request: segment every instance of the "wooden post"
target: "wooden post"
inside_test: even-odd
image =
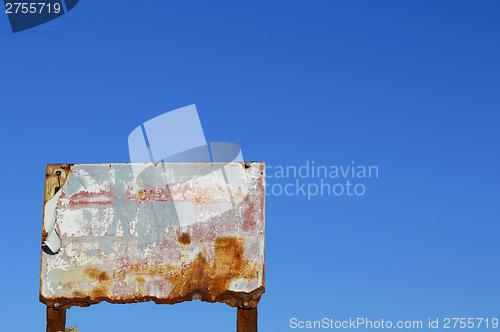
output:
[[[257,332],[257,308],[237,308],[237,332]]]
[[[57,309],[47,306],[47,323],[46,332],[64,332],[65,330],[66,316],[66,309]]]

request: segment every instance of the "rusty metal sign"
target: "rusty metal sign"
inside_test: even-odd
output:
[[[264,217],[265,183],[265,164],[259,162],[235,163],[179,163],[47,165],[45,183],[40,292],[40,301],[51,308],[68,308],[72,306],[86,306],[104,301],[115,303],[127,303],[151,301],[161,304],[171,304],[194,299],[210,302],[222,302],[238,308],[256,308],[264,289],[264,249],[265,227]]]

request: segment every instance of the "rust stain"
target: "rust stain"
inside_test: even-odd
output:
[[[104,271],[100,273],[98,279],[98,280],[102,282],[104,281],[108,281],[110,279],[106,272],[105,273]]]
[[[140,189],[135,196],[135,199],[141,201],[166,201],[170,199],[171,198],[169,193],[159,188],[155,188],[154,190],[150,189]]]
[[[188,265],[183,273],[177,273],[172,276],[169,281],[176,286],[170,297],[180,299],[186,296],[196,296],[205,301],[213,302],[228,289],[233,278],[244,277],[249,277],[240,274],[242,265],[249,262],[243,262],[241,256],[243,252],[243,241],[235,237],[218,237],[214,244],[214,253],[215,257],[213,261],[208,261],[204,254],[198,253],[196,259]]]
[[[214,261],[214,269],[225,274],[225,273],[230,271],[230,274],[235,273],[235,270],[240,272],[242,265],[242,256],[244,251],[243,244],[243,239],[237,238],[233,236],[227,236],[223,237],[217,237],[214,243],[215,260]]]
[[[84,273],[91,279],[97,280],[99,282],[97,286],[92,289],[90,297],[93,298],[100,298],[108,296],[110,292],[112,284],[111,280],[106,272],[100,270],[96,267],[89,267],[84,270]]]
[[[89,296],[84,296],[79,292],[73,292],[74,298],[53,300],[41,297],[41,301],[46,304],[57,302],[68,308],[72,306],[86,306],[104,301],[115,303],[124,303],[150,301],[170,304],[197,299],[209,302],[224,302],[232,306],[242,307],[246,301],[248,307],[256,307],[264,290],[263,286],[252,293],[242,293],[228,291],[231,281],[236,278],[240,279],[252,279],[257,277],[259,273],[258,265],[254,262],[243,259],[244,247],[244,239],[232,236],[222,236],[215,239],[213,246],[215,258],[209,261],[204,253],[199,253],[194,260],[185,266],[180,266],[136,264],[125,266],[123,271],[116,271],[112,279],[124,279],[126,275],[135,275],[135,279],[142,287],[149,282],[142,275],[161,277],[174,287],[168,299],[160,299],[142,294],[140,289],[135,292],[132,297],[121,300],[111,300],[111,292],[113,288],[113,282],[106,272],[96,267],[89,267],[84,270],[89,279],[97,280],[98,284],[90,290]]]
[[[107,287],[104,285],[100,285],[98,286],[92,290],[91,294],[91,298],[99,298],[106,297],[108,294],[108,287]]]
[[[138,200],[142,200],[146,199],[147,195],[146,197],[146,190],[142,189],[140,190],[139,190],[136,196],[136,197]]]
[[[97,268],[93,267],[87,267],[84,271],[88,276],[88,277],[92,279],[96,279],[97,280],[99,278],[100,272]]]
[[[176,286],[169,298],[175,300],[179,300],[196,297],[204,301],[213,302],[219,301],[229,287],[232,280],[236,278],[252,279],[258,277],[258,271],[255,265],[248,261],[242,258],[244,239],[231,236],[224,236],[222,237],[217,237],[214,243],[214,253],[215,257],[213,261],[209,261],[204,254],[198,253],[196,259],[186,266],[184,271],[180,270],[175,271],[171,276],[165,276],[166,280]]]
[[[191,202],[196,205],[200,205],[204,204],[211,203],[214,199],[210,193],[200,192],[202,191],[197,190],[196,192],[187,196],[188,200]]]
[[[189,233],[185,232],[184,232],[177,238],[179,243],[185,246],[190,245],[191,243],[191,239]]]
[[[72,164],[46,164],[45,180],[44,203],[50,200],[55,194],[55,188],[59,186],[60,181],[60,187],[62,187],[66,181],[71,171]],[[59,176],[55,173],[59,171],[60,172]]]
[[[97,280],[101,282],[105,282],[110,280],[109,276],[108,275],[105,271],[102,271],[97,268],[93,267],[89,267],[84,270],[84,271],[88,276],[89,278]]]

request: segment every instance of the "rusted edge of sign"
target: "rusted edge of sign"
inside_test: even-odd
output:
[[[75,306],[82,307],[88,307],[102,302],[106,302],[114,304],[126,304],[146,302],[153,302],[157,304],[174,304],[194,300],[199,300],[211,303],[225,303],[231,307],[246,308],[256,308],[261,298],[265,291],[265,287],[261,287],[250,293],[235,292],[229,291],[213,300],[205,298],[206,291],[202,289],[196,290],[186,296],[170,300],[165,300],[154,297],[146,296],[132,300],[113,300],[106,297],[89,298],[91,297],[71,298],[46,299],[40,294],[40,302],[52,308],[63,309],[68,309]]]

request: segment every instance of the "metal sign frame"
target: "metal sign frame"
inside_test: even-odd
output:
[[[64,331],[66,310],[73,306],[87,306],[104,301],[112,303],[130,303],[152,301],[158,304],[172,304],[195,299],[210,302],[222,302],[238,308],[237,332],[257,331],[257,306],[265,290],[264,273],[265,205],[265,164],[260,162],[227,163],[184,163],[47,165],[45,177],[44,211],[40,289],[40,301],[47,306],[47,332]]]

